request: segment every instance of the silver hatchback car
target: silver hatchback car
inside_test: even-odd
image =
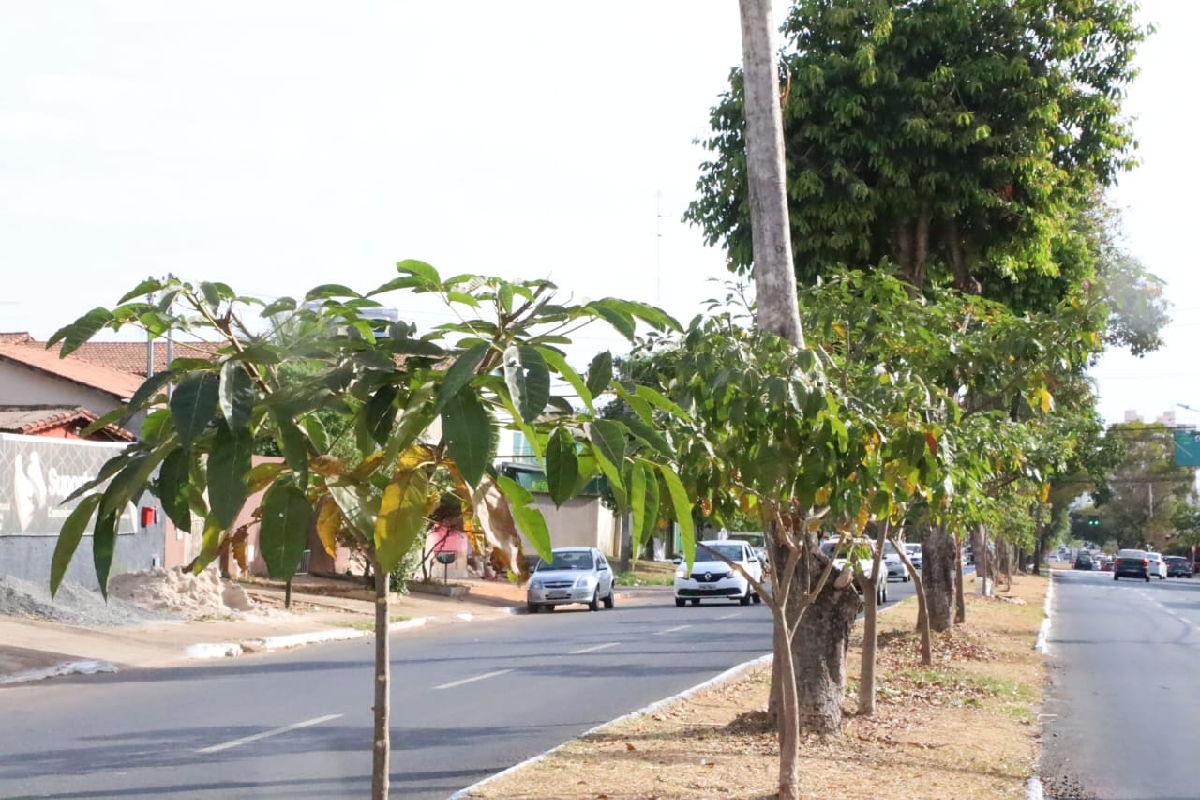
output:
[[[566,547],[552,549],[552,561],[539,560],[527,587],[527,608],[530,613],[536,613],[544,609],[551,611],[556,605],[577,604],[587,604],[592,612],[598,610],[602,601],[605,608],[612,608],[614,604],[614,574],[604,555],[598,549],[589,547]]]

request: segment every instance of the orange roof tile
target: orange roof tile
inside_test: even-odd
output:
[[[12,362],[85,386],[97,389],[127,401],[144,381],[142,377],[105,366],[88,362],[73,356],[60,358],[57,353],[45,350],[40,344],[16,343],[0,343],[0,360]]]
[[[0,432],[8,432],[26,435],[36,435],[42,431],[74,423],[81,427],[85,427],[96,420],[96,416],[82,407],[42,405],[17,406],[0,406]],[[107,425],[103,430],[115,439],[132,441],[136,438],[129,432],[115,425]]]

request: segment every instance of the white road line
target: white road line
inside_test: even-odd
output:
[[[662,635],[679,631],[692,627],[690,624],[684,624],[667,629],[657,632],[652,635]]]
[[[512,669],[503,669],[452,682],[446,683],[432,687],[436,690],[451,688],[487,679],[512,672]]]
[[[293,724],[273,729],[249,736],[199,749],[195,752],[202,754],[209,754],[224,751],[245,744],[273,737],[290,731],[318,725],[341,717],[343,714],[329,714]]]
[[[738,613],[733,613],[717,617],[716,619],[719,621],[727,620],[730,619],[735,618],[741,615],[739,611]]]
[[[612,647],[618,646],[620,642],[611,642],[609,643],[601,644],[572,651],[568,654],[582,654],[594,652]]]

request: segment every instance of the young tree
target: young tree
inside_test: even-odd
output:
[[[316,287],[301,302],[285,297],[268,304],[218,283],[190,284],[177,279],[144,282],[122,298],[114,309],[94,309],[50,338],[65,356],[103,328],[134,326],[156,335],[199,336],[219,344],[212,359],[179,358],[144,384],[126,406],[96,424],[146,411],[141,441],[109,461],[73,498],[82,498],[63,526],[53,558],[52,591],[57,589],[87,525],[94,516],[93,555],[100,587],[107,587],[117,517],[128,502],[147,489],[155,494],[176,526],[190,530],[194,514],[202,523],[202,551],[192,568],[198,571],[235,543],[231,525],[248,496],[265,487],[259,541],[270,575],[288,580],[295,571],[312,524],[330,549],[339,535],[355,538],[372,560],[376,589],[375,717],[372,798],[387,798],[390,774],[388,611],[388,575],[413,546],[443,496],[439,477],[465,501],[463,510],[516,543],[499,552],[515,575],[524,569],[516,528],[548,559],[550,532],[527,491],[513,481],[490,474],[495,442],[502,426],[523,430],[543,463],[554,502],[563,503],[601,472],[624,504],[631,494],[626,475],[651,470],[664,481],[683,519],[690,560],[690,505],[669,462],[670,443],[658,435],[594,417],[594,396],[612,389],[611,356],[596,357],[585,378],[569,366],[559,346],[570,343],[563,333],[591,321],[605,321],[632,339],[639,321],[663,330],[678,328],[673,319],[651,307],[609,298],[574,307],[554,303],[554,286],[546,281],[516,282],[466,275],[444,278],[422,261],[398,263],[398,276],[364,295],[335,284]],[[361,312],[395,290],[440,297],[461,319],[422,333],[413,325],[367,319]],[[286,314],[312,335],[295,338],[256,333],[247,317],[253,311],[270,320]],[[284,460],[251,468],[250,452],[263,437],[276,440]],[[580,411],[550,391],[552,375],[570,386],[586,407]],[[351,442],[331,442],[324,420],[332,413]],[[302,364],[309,379],[286,381],[285,372]],[[636,460],[626,454],[631,441],[648,447]],[[151,292],[165,298],[156,305],[134,300]]]

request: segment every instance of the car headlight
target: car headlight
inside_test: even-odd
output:
[[[680,578],[684,578],[688,576],[688,572],[686,567],[682,566],[677,568],[675,572],[675,577]]]
[[[530,581],[529,588],[532,589],[542,589],[542,583],[539,578],[535,578]]]
[[[585,588],[594,584],[596,580],[593,576],[585,575],[578,578],[575,583],[575,588]]]
[[[725,573],[724,578],[733,578],[737,576],[737,571],[731,569]]]

